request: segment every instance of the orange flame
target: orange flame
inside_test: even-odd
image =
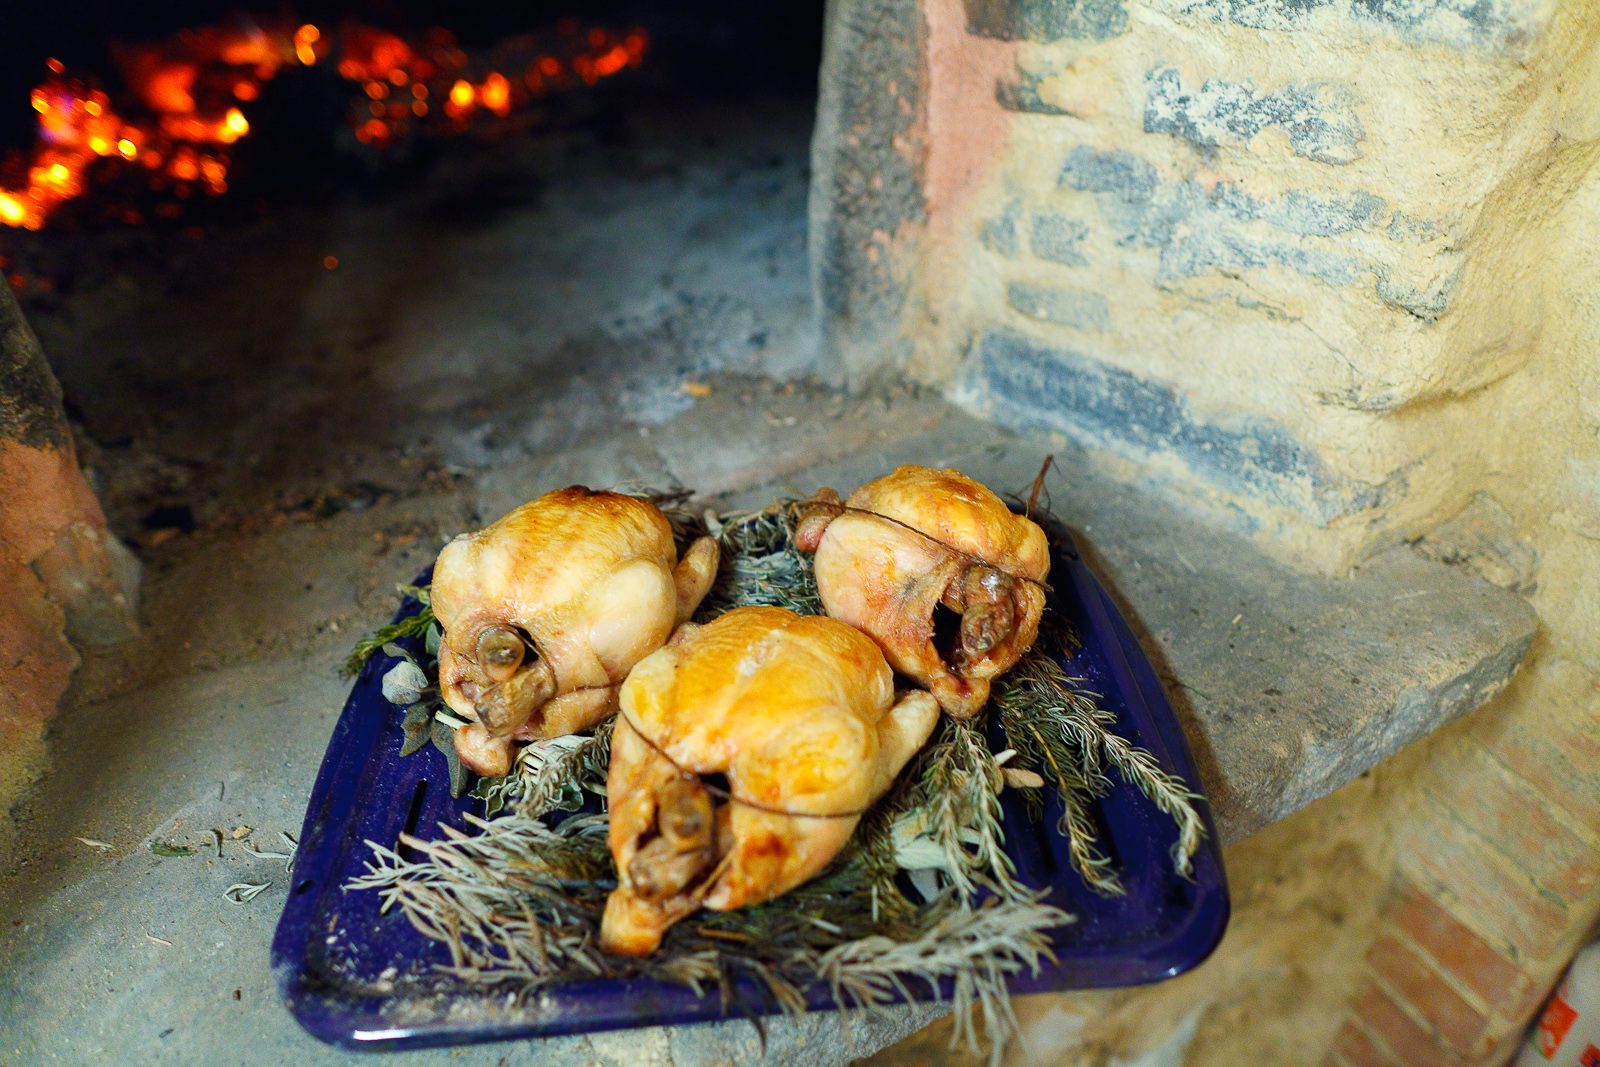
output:
[[[312,65],[336,53],[338,73],[366,90],[350,117],[358,140],[382,147],[430,116],[429,99],[443,97],[442,112],[448,129],[462,131],[479,108],[501,118],[550,90],[595,82],[641,63],[649,43],[642,30],[620,36],[599,27],[580,34],[575,20],[564,19],[558,27],[559,47],[533,53],[530,44],[522,49],[524,60],[474,78],[467,75],[468,58],[448,32],[437,28],[412,41],[361,23],[347,22],[331,38],[314,25],[266,27],[248,22],[181,32],[161,43],[112,49],[133,96],[151,114],[132,120],[113,111],[108,95],[83,79],[69,77],[58,60],[48,61],[49,73],[30,98],[38,117],[38,140],[26,166],[13,159],[0,177],[0,224],[38,230],[59,205],[87,191],[90,166],[100,160],[147,168],[152,188],[186,200],[197,187],[213,196],[225,192],[230,161],[225,149],[250,133],[250,123],[238,104],[258,100],[262,86],[286,64]],[[177,204],[163,203],[154,210],[165,218],[182,213]],[[518,48],[496,50],[507,60]],[[123,217],[137,221],[140,213],[130,210]]]

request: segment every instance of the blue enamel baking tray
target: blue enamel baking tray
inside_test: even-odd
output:
[[[271,947],[277,988],[295,1019],[315,1037],[342,1047],[391,1050],[722,1019],[725,1009],[716,994],[701,998],[685,987],[646,979],[596,979],[555,986],[525,999],[475,988],[436,971],[435,964],[450,962],[446,948],[415,931],[399,908],[380,915],[378,893],[343,889],[371,855],[365,840],[393,844],[401,831],[439,837],[438,825],[464,826],[464,813],[481,813],[481,801],[450,798],[447,762],[432,745],[401,759],[403,712],[381,694],[381,678],[397,661],[380,653],[370,659],[356,681],[329,744],[309,802],[288,899]],[[1119,869],[1128,894],[1111,899],[1092,892],[1071,867],[1065,840],[1054,831],[1062,807],[1052,791],[1041,822],[1031,820],[1010,789],[1003,794],[1007,847],[1024,882],[1051,890],[1048,900],[1078,917],[1053,935],[1057,962],[1011,983],[1019,993],[1152,983],[1181,973],[1204,961],[1221,938],[1230,912],[1226,884],[1209,805],[1200,804],[1208,832],[1188,880],[1173,873],[1168,853],[1177,836],[1175,825],[1136,789],[1120,782],[1092,807],[1104,847]],[[1202,788],[1186,742],[1155,673],[1113,602],[1082,561],[1068,534],[1053,527],[1052,591],[1046,610],[1071,623],[1083,646],[1063,663],[1069,675],[1085,677],[1126,738],[1150,750],[1198,794]],[[812,1010],[836,1007],[826,987],[818,982],[806,992]],[[770,1001],[748,978],[742,1010]],[[399,617],[418,611],[416,601],[405,602]]]

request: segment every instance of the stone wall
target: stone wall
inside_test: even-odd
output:
[[[841,78],[826,77],[817,159],[818,290],[833,372],[861,380],[888,367],[943,386],[962,403],[1005,424],[1053,428],[1140,464],[1153,485],[1187,495],[1268,548],[1331,570],[1426,529],[1466,503],[1452,459],[1406,428],[1429,406],[1481,391],[1527,364],[1541,342],[1551,236],[1528,224],[1556,212],[1581,175],[1551,172],[1555,154],[1591,134],[1595,27],[1584,5],[1193,0],[1044,2],[929,0],[915,11],[900,3],[901,37],[877,33],[856,48],[832,36]],[[836,27],[883,21],[885,4],[841,4]],[[922,67],[897,56],[894,77],[872,76],[894,48],[924,40]]]
[[[870,108],[889,104],[881,83],[835,84],[844,59],[831,36],[822,107],[855,101],[855,189],[882,189],[873,227],[855,227],[851,201],[814,189],[813,230],[837,238],[817,261],[828,374],[855,381],[904,372],[1002,424],[1057,430],[1089,446],[1108,471],[1172,498],[1297,567],[1339,575],[1397,541],[1450,542],[1436,554],[1527,595],[1541,615],[1541,637],[1519,680],[1497,700],[1269,834],[1279,852],[1325,867],[1301,872],[1252,841],[1228,855],[1241,912],[1217,959],[1168,989],[1038,1000],[1024,1008],[1048,1062],[1095,1064],[1157,1054],[1161,1063],[1491,1064],[1505,1061],[1528,1018],[1600,911],[1600,777],[1595,774],[1600,662],[1600,262],[1600,5],[1482,0],[925,0],[900,5],[902,42],[921,42],[915,84],[894,83],[895,135],[875,138]],[[828,320],[841,303],[861,310],[844,331]],[[916,180],[875,183],[874,160]],[[1341,886],[1335,905],[1313,889],[1317,878]],[[841,150],[819,135],[813,156],[824,162]],[[855,4],[837,0],[834,17],[849,22]]]

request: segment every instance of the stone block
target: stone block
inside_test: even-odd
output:
[[[1007,289],[1007,303],[1014,310],[1028,318],[1081,331],[1102,331],[1109,327],[1109,317],[1105,299],[1098,293],[1073,288],[1044,286],[1019,281],[1010,283]]]
[[[1538,554],[1532,545],[1517,534],[1513,515],[1490,494],[1478,492],[1462,511],[1419,539],[1415,547],[1424,554],[1447,564],[1465,566],[1485,581],[1524,593],[1533,593],[1537,587]]]
[[[1330,22],[1346,20],[1379,31],[1395,32],[1405,42],[1445,44],[1458,49],[1512,49],[1525,42],[1524,35],[1537,26],[1542,6],[1530,3],[1468,4],[1450,0],[1326,0],[1158,0],[1152,6],[1165,12],[1257,29],[1287,32],[1326,32]]]
[[[968,32],[975,35],[1010,41],[1050,42],[1064,40],[1102,40],[1116,36],[1127,28],[1128,14],[1123,0],[964,0]]]
[[[1030,237],[1030,251],[1038,258],[1066,266],[1074,267],[1087,265],[1087,261],[1079,249],[1081,243],[1087,235],[1087,226],[1079,220],[1065,216],[1052,214],[1039,214],[1034,217]],[[1104,298],[1100,296],[1100,302],[1104,304]]]
[[[1201,148],[1245,145],[1267,128],[1276,127],[1284,133],[1294,153],[1319,162],[1344,165],[1359,159],[1365,134],[1357,110],[1358,99],[1349,91],[1322,83],[1287,83],[1273,91],[1258,91],[1251,81],[1208,80],[1198,90],[1183,92],[1181,71],[1173,67],[1157,67],[1148,72],[1143,131],[1180,137]]]
[[[1007,258],[1015,258],[1019,253],[1019,244],[1015,217],[1009,213],[979,221],[980,240],[985,248]]]
[[[1003,109],[1014,112],[1047,115],[1068,115],[1072,112],[1061,105],[1045,99],[1041,91],[1044,79],[1039,73],[1019,69],[1012,79],[996,79],[995,94],[996,102]]]
[[[1118,247],[1143,247],[1157,252],[1156,288],[1182,291],[1184,279],[1277,266],[1334,287],[1356,286],[1369,268],[1355,252],[1317,240],[1365,231],[1385,218],[1383,200],[1364,190],[1330,195],[1313,190],[1290,188],[1271,198],[1252,195],[1242,183],[1218,181],[1210,178],[1163,179],[1152,162],[1125,150],[1100,151],[1083,144],[1070,150],[1057,178],[1061,187],[1095,195],[1098,213],[1109,226]],[[1415,314],[1429,314],[1429,308],[1411,308]],[[1379,272],[1371,272],[1372,284],[1378,284]]]
[[[1341,477],[1313,449],[1271,420],[1239,417],[1223,422],[1209,422],[1189,403],[1176,383],[1149,379],[1075,349],[1044,343],[1010,329],[998,328],[987,332],[977,346],[975,374],[988,401],[988,411],[1003,423],[1027,429],[1049,429],[1140,462],[1179,464],[1188,477],[1329,523],[1361,512],[1379,503],[1384,488]],[[1007,291],[1012,307],[1028,316],[1063,325],[1110,320],[1105,300],[1092,291],[1074,290],[1071,297],[1015,284]]]
[[[816,130],[813,141],[809,239],[814,293],[819,309],[819,372],[830,379],[862,382],[880,373],[899,346],[895,337],[909,286],[896,248],[925,221],[918,148],[925,41],[917,0],[839,0],[831,6],[825,25]]]

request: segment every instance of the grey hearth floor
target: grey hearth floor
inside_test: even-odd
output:
[[[499,159],[496,181],[536,180],[547,193],[503,205],[465,230],[440,225],[427,197],[299,215],[302,227],[222,236],[161,283],[122,274],[34,320],[90,430],[90,455],[114,519],[147,561],[143,638],[87,658],[52,735],[53,770],[21,806],[0,900],[0,1063],[330,1064],[356,1061],[305,1036],[275,1000],[266,949],[287,888],[282,860],[253,858],[294,832],[346,687],[336,672],[352,641],[392,612],[394,583],[410,580],[448,536],[489,521],[540,491],[576,482],[682,484],[732,506],[768,501],[779,489],[849,488],[901,461],[957,465],[999,490],[1023,490],[1048,452],[1063,462],[1050,484],[1055,509],[1126,608],[1164,678],[1198,754],[1227,840],[1291,813],[1479,701],[1507,678],[1533,635],[1533,615],[1517,597],[1402,549],[1339,581],[1301,577],[1102,476],[1062,439],[1010,436],[907,388],[850,397],[795,377],[810,343],[804,248],[806,108],[781,102],[751,112],[641,116],[624,148],[567,141]],[[385,1064],[753,1063],[754,1031],[739,1025],[399,1054]],[[938,1012],[857,1027],[848,1042],[824,1019],[769,1032],[768,1061],[820,1067],[867,1054]],[[142,528],[140,515],[183,498],[199,527],[177,535]],[[243,906],[222,898],[231,883],[273,883]],[[178,375],[202,384],[190,409],[170,401]],[[152,839],[204,846],[193,856],[156,856]],[[341,258],[338,274],[320,271],[328,252]],[[680,139],[684,122],[707,135]]]

